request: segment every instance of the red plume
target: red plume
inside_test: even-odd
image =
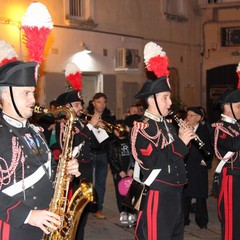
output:
[[[150,42],[146,44],[144,50],[144,56],[146,67],[148,70],[154,72],[157,77],[159,78],[163,76],[167,76],[169,75],[168,64],[169,66],[169,61],[167,56],[160,46],[155,43],[151,42]]]
[[[237,67],[237,70],[236,70],[238,77],[238,82],[237,89],[240,89],[240,62]]]
[[[71,86],[73,90],[77,90],[81,91],[82,89],[82,74],[80,70],[77,66],[77,65],[71,62],[67,64],[65,72],[65,76],[68,82]]]
[[[5,64],[13,61],[17,61],[18,60],[18,56],[13,47],[9,44],[3,40],[0,40],[0,53],[1,51],[0,58],[0,66],[6,65]]]
[[[24,38],[26,46],[29,52],[29,55],[30,61],[35,61],[41,63],[43,60],[44,49],[49,35],[52,28],[53,28],[53,24],[52,19],[46,7],[42,4],[38,2],[33,2],[28,8],[22,20],[22,29],[24,32]]]

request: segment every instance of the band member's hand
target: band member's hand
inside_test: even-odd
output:
[[[73,159],[69,161],[68,164],[67,170],[69,174],[71,174],[75,176],[75,177],[79,177],[80,175],[79,168],[79,164],[77,160],[78,159]]]
[[[60,216],[54,213],[50,212],[46,210],[32,210],[31,212],[27,223],[33,226],[38,227],[45,233],[48,234],[50,233],[48,229],[46,228],[49,228],[53,230],[56,230],[59,225],[60,227]]]
[[[179,137],[185,144],[186,145],[193,139],[196,137],[196,136],[192,128],[184,128],[180,127],[179,130]]]
[[[123,171],[122,170],[119,174],[121,178],[122,178],[126,177],[126,173]]]
[[[100,120],[101,118],[101,116],[97,113],[95,113],[92,117],[90,121],[89,122],[92,126],[96,126]]]
[[[103,123],[101,119],[100,119],[97,124],[96,126],[104,129],[105,128],[105,124]]]
[[[133,169],[129,169],[127,173],[127,176],[132,177],[133,175]]]

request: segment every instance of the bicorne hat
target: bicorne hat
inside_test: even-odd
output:
[[[58,96],[56,100],[56,104],[57,106],[61,106],[65,105],[69,103],[76,102],[81,102],[83,105],[83,100],[81,94],[81,92],[77,90],[71,90],[73,91],[66,92]]]
[[[227,89],[220,97],[219,102],[220,104],[235,103],[240,102],[240,63],[239,63],[236,70],[238,77],[238,82],[237,89]]]
[[[33,86],[35,87],[37,83],[37,75],[38,75],[37,71],[38,67],[38,63],[34,62],[12,61],[14,62],[11,62],[7,63],[0,67],[0,86],[15,86],[19,87],[24,86]]]

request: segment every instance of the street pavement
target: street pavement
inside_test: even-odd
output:
[[[104,214],[106,215],[106,219],[98,219],[91,214],[89,214],[87,225],[85,229],[85,240],[134,240],[134,228],[122,227],[119,222],[119,215],[117,207],[112,176],[110,170],[109,171],[107,181],[106,192],[104,204]],[[196,240],[200,239],[209,240],[221,240],[220,229],[220,223],[218,219],[217,212],[217,201],[214,197],[210,196],[207,201],[209,217],[208,229],[200,229],[195,223],[194,218],[194,214],[191,214],[190,219],[191,220],[190,225],[185,227],[184,236],[184,240]],[[213,171],[216,165],[216,160],[214,160],[213,165],[213,169],[209,173],[209,187],[211,191],[211,182]]]

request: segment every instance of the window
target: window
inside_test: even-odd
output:
[[[65,14],[67,19],[71,20],[75,20],[86,21],[92,19],[93,19],[93,10],[92,12],[93,6],[93,0],[65,0]]]
[[[82,19],[84,18],[83,3],[85,1],[81,0],[69,0],[69,18],[78,19]]]
[[[96,27],[96,25],[93,20],[93,0],[65,0],[65,15],[67,20],[69,20],[69,23],[72,25],[76,25],[87,28],[92,28]]]
[[[184,22],[188,20],[186,16],[186,11],[187,7],[186,5],[187,1],[183,0],[164,0],[163,3],[163,13],[164,17],[168,20],[171,20],[179,22]]]

